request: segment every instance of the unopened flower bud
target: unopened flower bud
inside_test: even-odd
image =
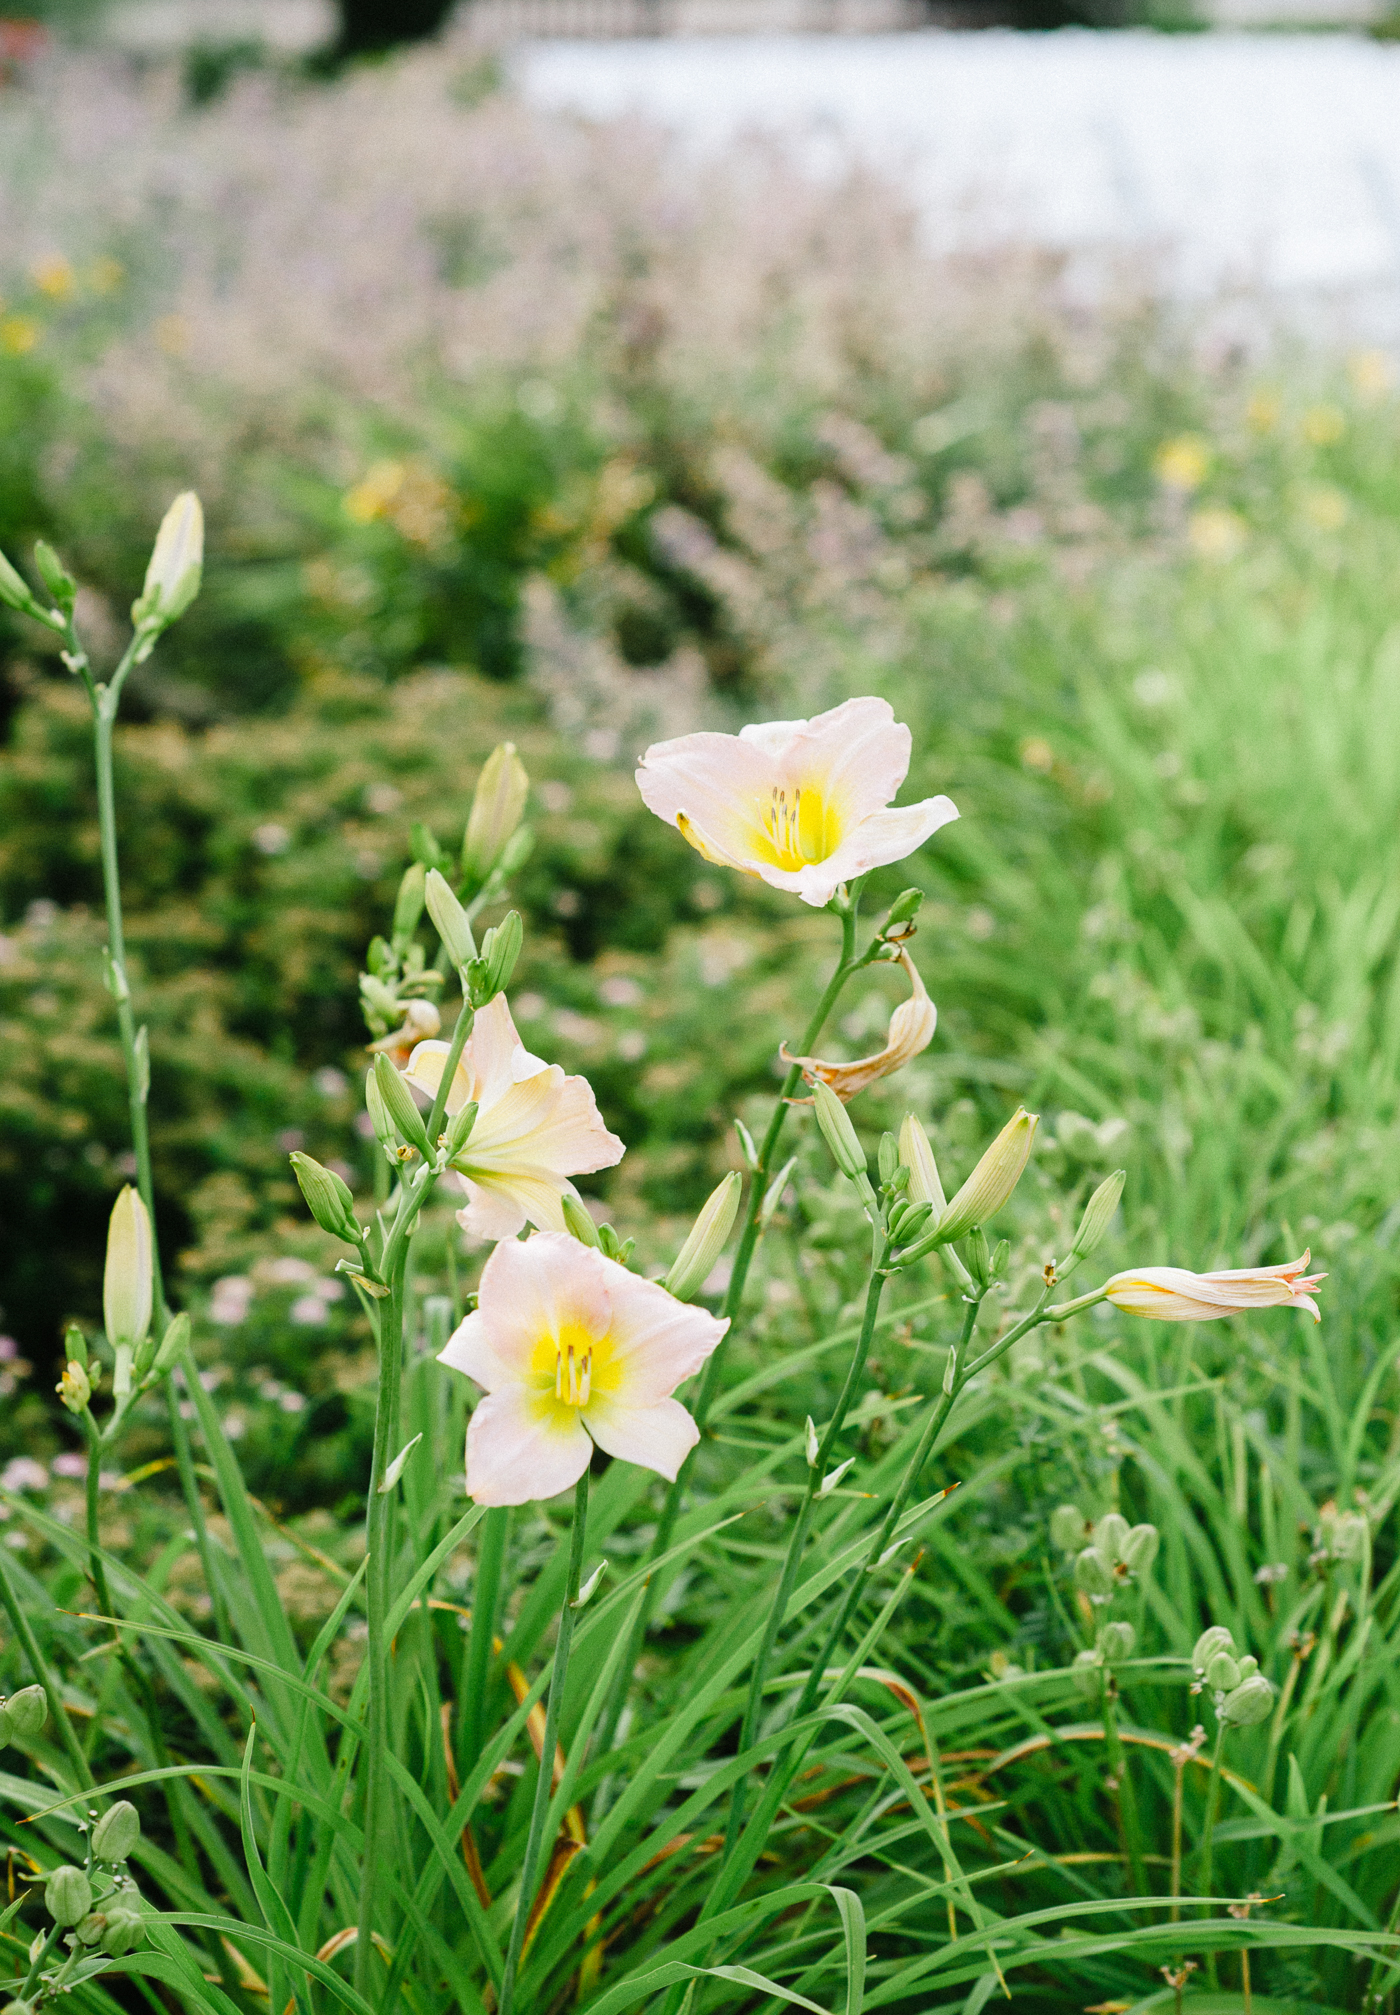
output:
[[[484,1007],[509,985],[523,942],[523,925],[518,912],[511,910],[499,925],[487,931],[483,940],[480,957],[470,962],[468,970],[472,1003],[476,1007]]]
[[[27,584],[4,555],[0,552],[0,603],[17,611],[30,614],[44,615]]]
[[[804,1436],[804,1444],[806,1460],[809,1467],[816,1467],[819,1458],[820,1444],[818,1433],[812,1418],[808,1416],[805,1423]]]
[[[851,1180],[867,1178],[866,1158],[842,1101],[819,1079],[813,1086],[813,1102],[817,1121],[839,1170]]]
[[[400,1135],[428,1160],[433,1160],[433,1151],[429,1141],[424,1121],[406,1081],[387,1056],[381,1054],[375,1057],[372,1074],[385,1111]]]
[[[913,887],[903,890],[891,906],[880,934],[887,940],[900,938],[911,934],[910,929],[924,901],[924,891]]]
[[[965,1258],[968,1271],[976,1285],[984,1290],[990,1285],[991,1275],[989,1245],[981,1226],[976,1226],[967,1236]]]
[[[1240,1670],[1237,1662],[1229,1651],[1218,1649],[1211,1658],[1206,1670],[1206,1682],[1215,1692],[1228,1692],[1240,1684]]]
[[[60,1927],[73,1927],[87,1916],[92,1907],[92,1892],[88,1876],[80,1869],[71,1865],[64,1865],[55,1870],[47,1879],[44,1896],[45,1906],[49,1914]]]
[[[64,1341],[64,1354],[66,1359],[75,1361],[86,1368],[88,1364],[88,1351],[85,1337],[80,1327],[75,1324],[70,1324],[65,1328]]]
[[[156,1353],[152,1368],[153,1377],[160,1378],[166,1376],[180,1363],[189,1347],[191,1336],[191,1324],[189,1315],[182,1311],[172,1317]]]
[[[1198,1638],[1192,1652],[1192,1665],[1196,1671],[1204,1673],[1215,1655],[1221,1650],[1230,1651],[1234,1642],[1232,1633],[1226,1626],[1209,1626]]]
[[[110,1216],[105,1265],[103,1297],[104,1321],[108,1339],[117,1355],[117,1373],[113,1388],[119,1398],[123,1396],[123,1371],[129,1392],[131,1355],[147,1333],[151,1321],[153,1294],[153,1251],[150,1223],[142,1197],[129,1185],[122,1188]]]
[[[1258,1673],[1246,1678],[1228,1694],[1220,1709],[1221,1719],[1229,1725],[1239,1727],[1254,1725],[1266,1719],[1272,1711],[1274,1695],[1270,1682]]]
[[[10,1697],[5,1704],[5,1711],[9,1724],[9,1740],[16,1742],[33,1741],[42,1731],[48,1718],[48,1703],[45,1689],[41,1685],[31,1684]]]
[[[689,1300],[710,1275],[727,1242],[737,1214],[742,1190],[742,1178],[732,1170],[714,1190],[704,1205],[662,1285],[678,1300]]]
[[[425,904],[425,870],[422,863],[415,860],[404,873],[397,893],[392,926],[392,941],[394,949],[401,953],[409,944],[421,918]]]
[[[1102,1684],[1102,1660],[1098,1649],[1086,1649],[1077,1654],[1071,1667],[1071,1676],[1076,1689],[1086,1699],[1093,1700],[1099,1696]]]
[[[934,1207],[931,1202],[907,1203],[896,1210],[889,1223],[889,1242],[896,1247],[910,1245],[924,1233],[933,1215]]]
[[[99,1944],[107,1925],[107,1915],[105,1911],[92,1911],[75,1928],[75,1935],[80,1945],[90,1948]]]
[[[194,492],[184,492],[174,500],[161,523],[147,570],[142,595],[132,607],[132,621],[135,627],[162,630],[184,613],[199,592],[202,578],[204,526],[201,504]]]
[[[71,1358],[66,1364],[62,1376],[55,1389],[64,1407],[76,1416],[82,1414],[88,1405],[92,1395],[92,1388],[86,1367]]]
[[[1086,1522],[1078,1507],[1066,1504],[1058,1507],[1051,1515],[1049,1526],[1051,1543],[1059,1550],[1067,1552],[1076,1550],[1082,1545],[1086,1532]]]
[[[1130,1622],[1116,1621],[1104,1625],[1099,1633],[1098,1644],[1105,1662],[1114,1662],[1131,1656],[1136,1643],[1136,1630]]]
[[[949,1243],[964,1237],[973,1227],[985,1224],[1003,1207],[1014,1190],[1027,1163],[1039,1117],[1019,1108],[986,1152],[940,1218],[936,1229],[939,1243]]]
[[[138,1842],[141,1831],[139,1815],[134,1805],[128,1801],[122,1800],[114,1804],[95,1824],[91,1838],[92,1854],[101,1862],[116,1865],[127,1860]]]
[[[444,876],[437,869],[427,872],[425,880],[425,902],[430,917],[452,962],[460,971],[477,958],[477,950],[470,924],[465,911]]]
[[[479,1107],[477,1101],[468,1101],[448,1122],[445,1138],[445,1151],[449,1161],[462,1152],[469,1140],[475,1125]]]
[[[880,1180],[883,1185],[889,1185],[899,1164],[898,1155],[898,1145],[894,1136],[887,1131],[881,1135],[877,1153],[877,1163]]]
[[[397,1152],[398,1141],[392,1120],[380,1091],[375,1069],[371,1068],[366,1077],[365,1096],[367,1112],[375,1135],[381,1145],[393,1155]]]
[[[521,824],[530,780],[512,742],[499,744],[488,758],[478,780],[466,829],[462,852],[462,871],[475,886],[483,885],[500,860],[507,845]]]
[[[597,1226],[586,1206],[577,1196],[566,1192],[561,1199],[561,1207],[566,1229],[578,1242],[593,1248],[600,1248],[601,1242]]]
[[[1149,1523],[1139,1523],[1130,1529],[1119,1549],[1119,1558],[1130,1571],[1139,1575],[1145,1574],[1150,1568],[1160,1547],[1160,1535],[1157,1528]]]
[[[140,1912],[128,1903],[118,1901],[106,1911],[106,1924],[101,1940],[101,1948],[109,1957],[121,1957],[135,1949],[144,1941],[146,1934],[144,1918]]]
[[[35,565],[54,600],[61,608],[71,610],[77,594],[77,583],[52,546],[40,539],[34,549]]]
[[[1083,1260],[1090,1256],[1105,1236],[1117,1209],[1126,1178],[1126,1171],[1116,1170],[1096,1189],[1086,1205],[1068,1257],[1058,1269],[1059,1278],[1063,1279]]]
[[[1105,1514],[1093,1527],[1093,1543],[1115,1563],[1122,1559],[1121,1549],[1130,1529],[1127,1520],[1117,1511]]]
[[[901,1161],[910,1171],[908,1194],[913,1202],[929,1201],[940,1217],[947,1206],[932,1149],[922,1125],[910,1112],[905,1117],[900,1128],[899,1143]]]
[[[1241,1681],[1254,1675],[1259,1671],[1258,1659],[1251,1655],[1247,1655],[1238,1661],[1240,1677]]]
[[[357,1248],[360,1243],[360,1229],[355,1218],[353,1196],[348,1186],[340,1176],[304,1153],[292,1152],[290,1158],[299,1188],[314,1218],[323,1230]]]
[[[1105,1599],[1113,1594],[1114,1584],[1111,1561],[1094,1545],[1083,1549],[1076,1558],[1074,1569],[1075,1586],[1092,1598]]]

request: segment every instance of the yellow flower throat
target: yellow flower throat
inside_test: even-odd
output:
[[[768,806],[761,814],[762,829],[774,855],[774,865],[795,872],[805,865],[825,859],[833,849],[833,838],[828,832],[828,809],[821,793],[810,787],[795,786],[790,790],[774,785]]]

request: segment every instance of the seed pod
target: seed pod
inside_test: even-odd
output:
[[[1150,1569],[1160,1547],[1160,1535],[1157,1528],[1149,1523],[1142,1523],[1132,1527],[1121,1544],[1119,1556],[1124,1565],[1135,1574],[1142,1575]]]
[[[1119,1512],[1108,1512],[1093,1527],[1093,1543],[1114,1562],[1122,1560],[1122,1548],[1130,1529],[1127,1521]]]
[[[1051,1544],[1059,1550],[1067,1552],[1075,1550],[1081,1546],[1086,1536],[1086,1522],[1078,1507],[1068,1504],[1058,1506],[1051,1515],[1049,1527]]]
[[[844,1105],[824,1082],[818,1081],[813,1088],[816,1119],[839,1170],[851,1180],[867,1176],[866,1159]]]
[[[1136,1643],[1136,1630],[1131,1623],[1124,1621],[1114,1621],[1103,1626],[1098,1635],[1098,1645],[1105,1662],[1114,1662],[1131,1656]]]
[[[1266,1719],[1272,1711],[1274,1695],[1270,1682],[1258,1673],[1246,1678],[1228,1694],[1220,1709],[1221,1719],[1229,1725],[1239,1727],[1254,1725]]]
[[[5,1705],[10,1727],[10,1741],[25,1742],[33,1740],[42,1732],[48,1717],[47,1694],[41,1685],[31,1684],[13,1695]]]
[[[99,1944],[107,1925],[107,1915],[105,1911],[92,1911],[75,1928],[75,1935],[82,1946],[90,1948]]]
[[[109,1957],[121,1957],[138,1947],[146,1937],[144,1918],[140,1912],[128,1903],[119,1902],[107,1911],[107,1922],[101,1941],[101,1948]]]
[[[88,1876],[78,1867],[66,1865],[57,1869],[49,1876],[45,1886],[45,1908],[60,1927],[76,1926],[92,1909],[92,1892]]]
[[[1206,1681],[1213,1691],[1224,1693],[1230,1691],[1239,1685],[1241,1676],[1237,1661],[1228,1651],[1220,1650],[1213,1655],[1206,1669]]]
[[[1198,1637],[1192,1653],[1192,1664],[1196,1671],[1204,1673],[1217,1652],[1234,1648],[1232,1631],[1223,1626],[1211,1626]]]
[[[941,1244],[956,1241],[994,1217],[1012,1195],[1028,1160],[1039,1117],[1020,1108],[985,1152],[940,1219],[936,1230]]]
[[[711,1273],[727,1242],[737,1214],[742,1188],[742,1178],[732,1170],[714,1190],[699,1213],[693,1227],[662,1284],[678,1300],[689,1300]]]
[[[340,1176],[303,1152],[293,1152],[290,1157],[299,1188],[318,1225],[332,1235],[356,1247],[360,1242],[360,1233],[354,1210],[353,1196],[348,1186]]]
[[[112,1806],[95,1825],[91,1838],[92,1851],[97,1860],[113,1865],[125,1862],[133,1851],[141,1833],[140,1819],[136,1809],[129,1801],[121,1800]]]
[[[1256,1674],[1259,1670],[1258,1659],[1251,1655],[1247,1655],[1238,1661],[1240,1677],[1242,1681]]]
[[[1105,1599],[1113,1594],[1114,1584],[1111,1561],[1094,1545],[1083,1549],[1076,1558],[1074,1569],[1075,1586],[1092,1598]]]

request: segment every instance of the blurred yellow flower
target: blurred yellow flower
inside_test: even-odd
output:
[[[1207,443],[1198,435],[1185,434],[1161,444],[1154,461],[1154,470],[1159,480],[1166,488],[1185,493],[1193,492],[1204,480],[1210,465],[1210,451]]]
[[[11,314],[0,319],[0,351],[12,356],[21,356],[33,350],[39,341],[41,333],[40,325],[34,318],[19,314]]]
[[[88,270],[87,281],[92,291],[100,295],[112,292],[120,286],[125,277],[125,269],[119,261],[109,255],[96,260]]]
[[[1314,446],[1325,446],[1334,444],[1342,438],[1346,430],[1346,416],[1336,404],[1322,404],[1309,409],[1303,418],[1303,434],[1308,443]]]
[[[1212,506],[1193,512],[1189,523],[1188,534],[1192,550],[1203,559],[1225,561],[1235,558],[1242,550],[1247,540],[1247,527],[1244,520],[1235,512],[1227,508]]]
[[[64,300],[74,292],[75,276],[69,261],[60,255],[37,262],[30,271],[35,284],[41,293],[55,300]]]
[[[1253,393],[1246,408],[1246,422],[1253,431],[1260,434],[1268,434],[1277,427],[1282,413],[1282,402],[1277,392],[1268,388],[1260,388]]]
[[[344,494],[344,510],[354,523],[366,525],[386,515],[388,507],[402,486],[405,473],[403,462],[387,460],[375,463],[360,481]]]
[[[344,494],[343,508],[355,524],[365,525],[386,519],[410,542],[427,548],[438,543],[452,531],[452,491],[436,472],[422,463],[386,460],[373,464],[360,481]]]
[[[1346,523],[1350,513],[1349,502],[1344,493],[1334,485],[1314,485],[1304,491],[1300,501],[1303,515],[1313,527],[1323,531],[1337,531]]]
[[[173,314],[162,318],[155,325],[154,334],[158,346],[167,356],[176,357],[183,355],[187,347],[189,334],[188,325],[182,316]]]
[[[1367,401],[1378,400],[1392,389],[1395,381],[1395,370],[1392,360],[1385,352],[1373,349],[1354,353],[1348,360],[1348,372],[1352,385],[1358,396]]]

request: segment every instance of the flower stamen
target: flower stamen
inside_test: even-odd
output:
[[[591,1394],[592,1348],[576,1354],[574,1344],[556,1348],[555,1398],[567,1404],[580,1407],[588,1404]]]

